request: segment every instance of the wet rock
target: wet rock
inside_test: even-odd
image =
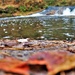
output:
[[[25,39],[18,39],[17,41],[21,43],[26,42],[27,42],[31,39],[27,38]]]
[[[18,44],[19,43],[15,40],[11,40],[7,39],[3,41],[6,48],[7,47],[11,47]]]
[[[45,15],[54,15],[56,11],[54,10],[52,10]]]

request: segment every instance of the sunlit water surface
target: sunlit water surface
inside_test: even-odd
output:
[[[73,17],[67,16],[68,17],[63,16],[57,17],[59,16],[39,16],[37,17],[24,17],[14,18],[16,17],[12,18],[0,18],[0,38],[28,38],[26,37],[37,39],[44,39],[55,40],[53,39],[60,40],[65,40],[69,38],[69,39],[71,38],[75,39],[75,17],[71,16]]]

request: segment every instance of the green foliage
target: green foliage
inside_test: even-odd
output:
[[[20,6],[19,9],[19,11],[24,12],[26,12],[27,9],[26,6]]]
[[[66,0],[62,0],[61,4],[64,4],[62,5],[66,4]]]
[[[31,5],[27,10],[27,11],[31,11],[33,9]]]
[[[48,5],[53,5],[51,4],[55,3],[55,0],[45,0]]]
[[[47,4],[46,3],[44,7],[45,9],[48,8],[49,5]]]
[[[11,6],[7,6],[9,7],[5,8],[5,12],[6,12],[11,14],[16,12],[16,8]]]
[[[34,8],[35,9],[37,10],[39,8],[37,4]]]
[[[49,4],[53,4],[55,1],[56,0],[50,0]]]
[[[21,1],[19,0],[14,0],[18,3]]]

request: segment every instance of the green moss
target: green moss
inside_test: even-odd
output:
[[[19,9],[20,12],[26,12],[27,9],[26,6],[20,6]]]

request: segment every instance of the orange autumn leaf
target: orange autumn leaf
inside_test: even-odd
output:
[[[75,55],[65,51],[50,51],[52,52],[48,51],[44,51],[46,52],[39,52],[34,54],[26,61],[21,61],[14,58],[12,59],[14,60],[10,60],[13,58],[9,57],[11,59],[7,60],[7,58],[2,60],[0,60],[0,69],[8,72],[16,73],[24,75],[29,75],[37,73],[46,72],[47,74],[48,75],[53,75],[57,74],[57,73],[65,70],[69,70],[73,68],[75,68]]]

